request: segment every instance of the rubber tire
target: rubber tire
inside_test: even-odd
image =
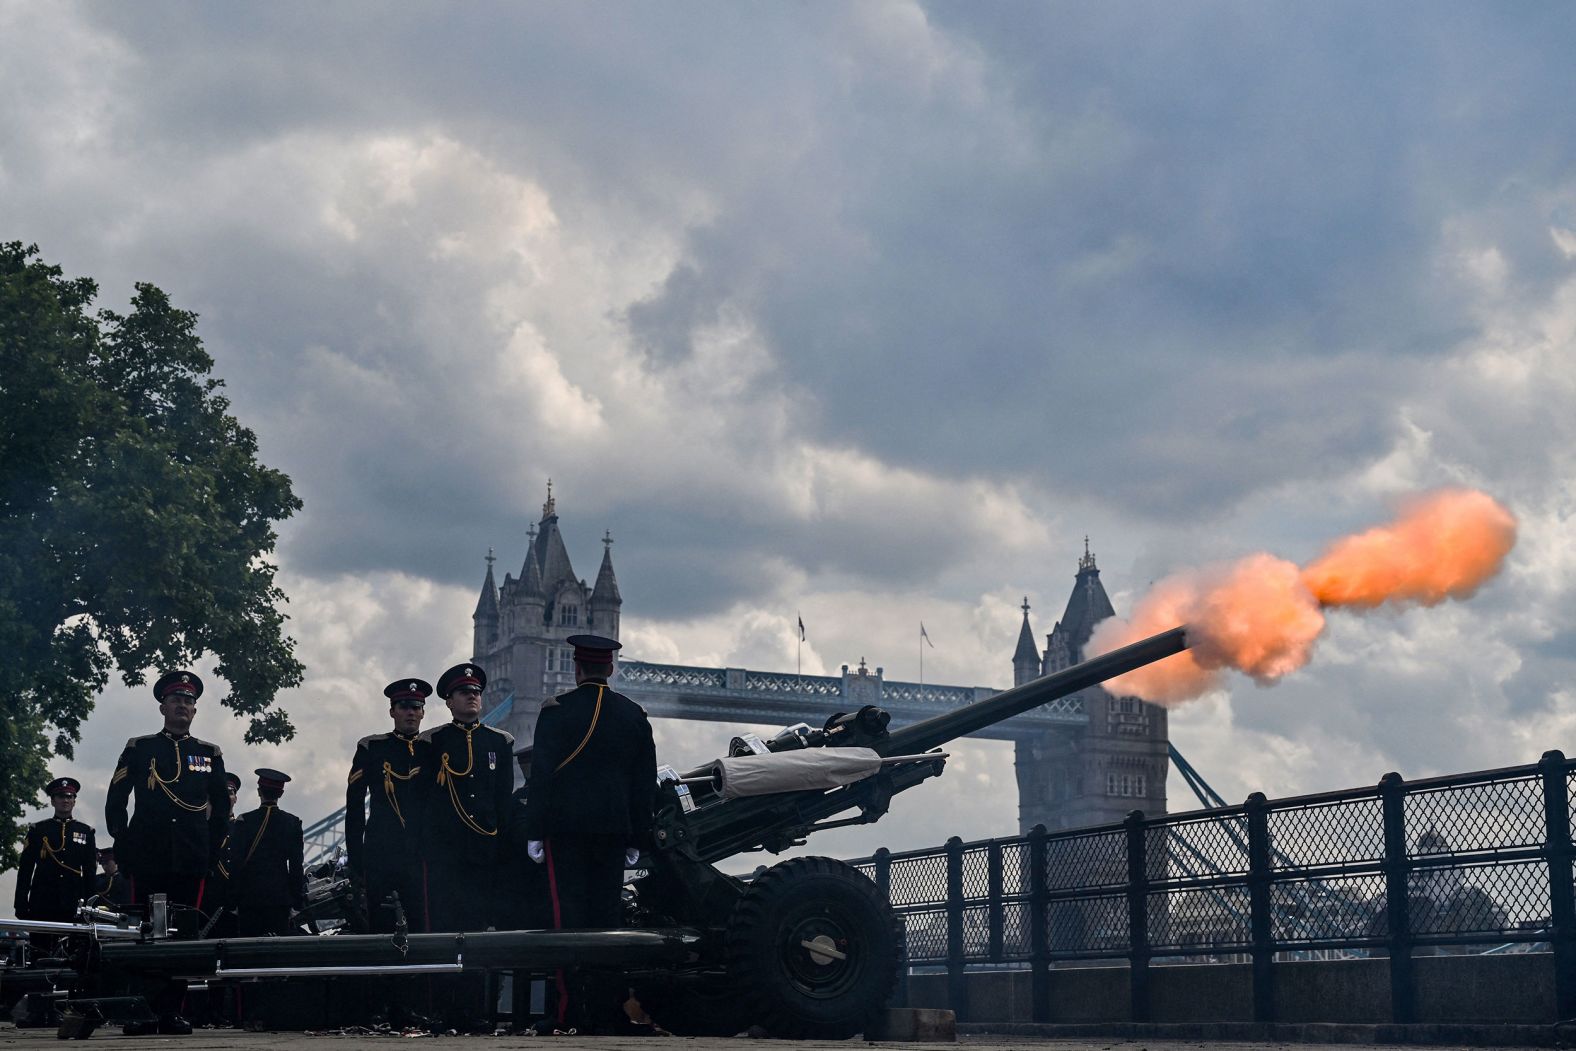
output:
[[[732,1037],[747,1029],[752,1022],[750,1004],[740,997],[732,985],[713,976],[704,981],[675,976],[669,979],[640,982],[633,990],[635,997],[655,1024],[677,1036],[698,1037]]]
[[[885,898],[867,876],[839,860],[822,857],[803,857],[780,863],[753,880],[730,916],[725,941],[728,973],[758,1020],[774,1038],[843,1040],[865,1031],[867,1024],[888,1005],[897,983],[900,940],[898,921]],[[847,958],[817,961],[801,942],[828,937]]]

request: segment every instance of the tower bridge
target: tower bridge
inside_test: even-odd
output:
[[[622,602],[611,555],[613,537],[604,533],[600,569],[591,587],[573,571],[550,484],[540,520],[528,530],[527,551],[518,576],[506,572],[501,586],[496,580],[491,550],[473,619],[473,659],[489,672],[483,719],[510,731],[521,744],[530,742],[542,701],[574,686],[571,635],[588,632],[619,638]],[[1120,821],[1131,810],[1164,815],[1170,750],[1165,709],[1129,697],[1116,697],[1096,685],[976,734],[1013,742],[1020,832],[1039,824],[1053,830]],[[905,725],[1000,692],[990,687],[887,681],[881,668],[869,669],[863,661],[832,676],[667,664],[630,659],[619,661],[616,688],[640,702],[653,717],[759,725],[822,724],[828,716],[872,704],[891,712],[895,725]],[[1086,539],[1071,593],[1061,618],[1038,646],[1025,599],[1017,644],[1011,660],[1013,686],[1078,663],[1097,622],[1115,614]],[[320,855],[337,845],[343,812],[322,819],[307,830],[309,854]]]

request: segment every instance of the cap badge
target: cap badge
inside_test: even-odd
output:
[[[414,692],[419,691],[418,685],[414,682],[409,683],[409,690]]]
[[[466,667],[463,674],[466,676],[472,676],[474,673],[471,668]]]

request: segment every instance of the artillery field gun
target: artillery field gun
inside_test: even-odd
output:
[[[736,737],[728,758],[682,776],[665,769],[657,803],[655,849],[643,856],[630,890],[628,926],[612,930],[483,932],[198,940],[171,940],[160,908],[136,926],[115,925],[88,908],[77,925],[0,919],[0,928],[73,935],[70,962],[55,982],[79,998],[78,1018],[148,978],[258,981],[474,971],[545,971],[566,965],[624,971],[648,1011],[665,1027],[684,1035],[732,1034],[755,1022],[779,1037],[839,1039],[857,1035],[892,998],[902,954],[898,921],[874,883],[852,866],[826,857],[799,857],[779,863],[748,881],[722,872],[715,863],[754,850],[781,852],[819,830],[875,821],[886,813],[893,796],[943,772],[949,742],[1186,649],[1185,630],[1180,627],[980,701],[892,731],[887,713],[873,707],[835,716],[820,730],[794,726],[768,741]]]

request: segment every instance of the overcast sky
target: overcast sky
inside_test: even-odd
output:
[[[1576,8],[1564,3],[648,4],[46,4],[0,1],[0,239],[39,243],[45,259],[101,281],[104,305],[122,308],[141,279],[190,310],[266,463],[289,472],[306,509],[285,527],[278,554],[307,682],[283,701],[302,734],[283,748],[241,749],[239,724],[207,703],[194,729],[223,743],[234,767],[278,766],[296,775],[285,804],[311,820],[338,805],[354,740],[386,727],[385,682],[469,658],[470,619],[489,546],[516,573],[551,477],[576,571],[594,579],[604,529],[613,531],[628,656],[686,663],[791,670],[800,613],[807,673],[867,659],[895,678],[917,678],[920,619],[936,644],[924,657],[927,681],[1005,687],[1025,594],[1041,642],[1064,606],[1087,533],[1119,613],[1165,572],[1262,549],[1303,561],[1338,532],[1386,517],[1398,495],[1447,482],[1482,486],[1516,511],[1523,531],[1506,573],[1468,604],[1362,618],[1336,614],[1311,666],[1270,690],[1246,682],[1172,713],[1173,740],[1228,800],[1533,761],[1549,747],[1574,751],[1576,357]],[[964,746],[945,780],[907,794],[878,830],[830,835],[815,845],[844,855],[1017,830],[1010,745]],[[89,721],[79,759],[83,817],[101,827],[102,790],[124,738],[158,728],[152,697],[116,686]],[[736,726],[659,723],[662,758],[683,764],[720,753]]]

